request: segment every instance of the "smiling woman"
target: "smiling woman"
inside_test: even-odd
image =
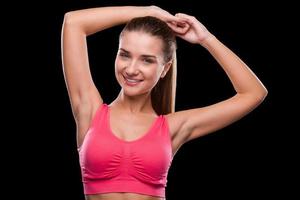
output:
[[[140,31],[126,31],[126,27],[120,37],[119,50],[115,63],[116,75],[117,79],[123,90],[125,95],[132,96],[150,91],[156,84],[159,80],[159,78],[163,78],[170,66],[170,63],[166,62],[162,50],[163,45],[160,38],[151,36]],[[149,17],[142,19],[146,21],[155,20]],[[136,40],[137,37],[140,40]],[[131,86],[128,88],[125,86]]]
[[[175,154],[182,144],[220,129],[230,124],[244,116],[260,104],[267,94],[267,90],[247,65],[203,26],[195,17],[183,13],[173,15],[155,6],[143,7],[126,6],[122,7],[104,7],[74,11],[66,13],[62,30],[62,43],[63,69],[73,112],[77,127],[77,142],[81,168],[84,191],[87,200],[165,200],[165,190],[168,172]],[[190,43],[200,45],[207,49],[218,62],[229,78],[236,91],[236,95],[224,101],[209,106],[180,111],[175,111],[176,65],[176,36]],[[112,103],[108,104],[104,102],[92,79],[88,61],[86,37],[99,31],[124,23],[127,23],[120,35],[118,52],[115,61],[115,76],[121,87],[120,93]]]

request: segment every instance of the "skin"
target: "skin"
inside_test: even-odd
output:
[[[86,36],[121,23],[124,23],[134,17],[149,15],[155,16],[165,21],[179,37],[190,43],[200,45],[207,49],[218,62],[230,80],[236,92],[233,97],[209,106],[180,111],[166,115],[168,122],[171,136],[173,156],[184,142],[198,138],[222,128],[236,121],[247,114],[261,103],[267,94],[267,90],[246,64],[212,34],[195,17],[180,13],[174,16],[158,7],[151,6],[149,7],[108,7],[75,11],[66,14],[62,35],[63,67],[73,112],[77,127],[77,137],[78,147],[82,144],[87,130],[97,109],[103,102],[100,93],[94,85],[89,68],[86,41]],[[111,110],[110,122],[113,133],[118,137],[128,141],[135,140],[148,130],[157,116],[151,105],[150,92],[159,79],[163,77],[169,68],[172,61],[164,62],[161,48],[163,43],[157,38],[141,32],[126,32],[121,39],[115,62],[115,75],[122,88],[117,98],[109,105]],[[108,194],[87,195],[86,200],[162,200],[162,198],[130,193],[110,193]],[[142,81],[137,84],[133,84],[134,80]],[[126,82],[126,78],[132,80]]]

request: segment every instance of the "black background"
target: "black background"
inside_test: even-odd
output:
[[[166,190],[167,200],[208,199],[216,197],[241,199],[284,195],[287,197],[293,189],[290,185],[290,179],[296,178],[292,172],[296,146],[291,143],[293,132],[291,126],[295,124],[291,113],[298,114],[292,103],[296,98],[292,96],[295,91],[291,87],[295,85],[297,79],[293,78],[293,53],[288,46],[294,42],[293,34],[292,9],[286,4],[263,4],[254,1],[224,2],[211,1],[207,2],[185,1],[176,2],[172,1],[64,1],[55,2],[24,3],[24,7],[18,7],[19,16],[9,26],[13,37],[8,49],[14,56],[10,60],[12,72],[11,81],[16,80],[17,84],[11,84],[7,93],[10,98],[4,98],[14,104],[8,118],[12,137],[11,154],[6,154],[10,163],[16,162],[13,169],[21,195],[39,199],[84,199],[76,147],[75,124],[73,119],[62,72],[60,45],[60,36],[64,13],[73,10],[101,6],[128,5],[157,5],[173,14],[181,12],[195,16],[214,34],[245,61],[267,87],[269,94],[260,106],[241,120],[221,130],[183,145],[174,158],[168,177],[168,184]],[[228,79],[216,62],[203,48],[178,39],[177,59],[178,63],[177,98],[176,110],[180,110],[204,106],[227,98],[235,93]],[[123,26],[118,26],[88,37],[88,43],[91,68],[94,80],[105,102],[109,103],[118,95],[119,87],[114,77],[114,60],[118,43],[118,34]],[[282,16],[284,12],[291,14]]]

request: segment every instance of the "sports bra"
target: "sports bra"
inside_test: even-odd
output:
[[[172,148],[169,129],[167,120],[163,114],[157,117],[147,132],[138,138],[132,141],[126,141],[116,136],[112,131],[110,127],[110,107],[103,102],[96,112],[82,144],[78,149],[84,192],[86,195],[91,194],[97,194],[115,192],[125,192],[142,194],[160,197],[165,197],[165,189],[167,181],[167,176],[169,168],[172,162]]]

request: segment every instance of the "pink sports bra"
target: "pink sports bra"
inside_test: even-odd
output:
[[[83,185],[85,194],[95,194],[115,192],[129,192],[161,197],[165,197],[165,189],[167,181],[167,174],[172,161],[172,148],[167,120],[163,114],[157,117],[148,131],[138,139],[131,141],[126,141],[119,138],[111,131],[109,118],[109,106],[103,103],[98,109],[91,123],[82,145],[79,149],[78,147]]]

